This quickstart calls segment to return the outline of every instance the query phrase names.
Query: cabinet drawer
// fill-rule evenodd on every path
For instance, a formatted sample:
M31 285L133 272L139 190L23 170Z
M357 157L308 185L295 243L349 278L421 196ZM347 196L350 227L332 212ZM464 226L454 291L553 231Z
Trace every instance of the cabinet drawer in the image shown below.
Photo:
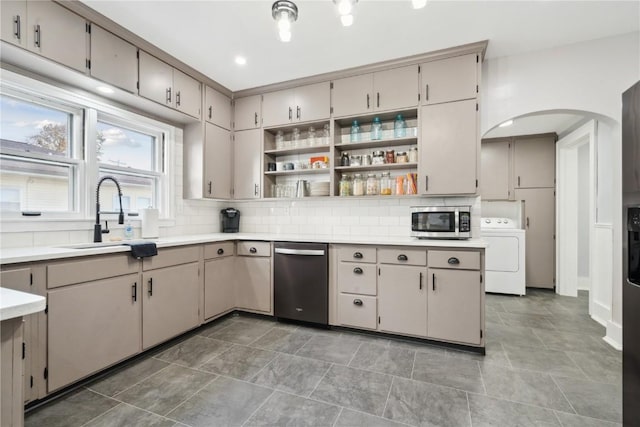
M378 258L380 263L391 264L425 266L427 261L427 251L423 249L392 248L382 248L378 250Z
M367 246L341 246L337 248L339 261L352 261L360 263L376 263L376 251L375 247Z
M204 259L212 259L230 256L234 254L234 242L217 242L219 243L204 244Z
M250 256L271 257L271 246L270 242L250 241L244 242L237 242L237 255L244 256Z
M159 249L157 255L155 256L143 259L143 271L154 269L200 261L200 246L195 245L193 246Z
M372 264L361 264L357 263L341 262L338 267L338 287L340 292L371 295L376 295L376 266Z
M429 267L474 270L480 270L480 252L474 251L451 251L429 250L428 253Z
M376 323L377 313L377 297L346 294L340 293L338 300L338 320L341 325L375 330L377 325Z
M47 288L53 288L73 284L85 282L89 282L101 279L134 273L138 273L139 261L127 253L107 256L89 257L78 260L49 264L47 267Z

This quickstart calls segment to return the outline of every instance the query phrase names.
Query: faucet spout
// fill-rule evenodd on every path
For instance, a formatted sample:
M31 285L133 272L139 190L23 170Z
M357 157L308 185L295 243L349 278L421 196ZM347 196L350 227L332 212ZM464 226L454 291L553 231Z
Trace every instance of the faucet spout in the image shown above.
M98 182L96 190L96 221L94 227L94 242L102 242L102 234L103 234L100 221L100 188L102 184L105 180L110 180L114 182L117 188L118 192L119 201L120 209L118 219L118 224L124 224L124 214L122 206L122 193L120 185L118 181L112 176L103 176Z

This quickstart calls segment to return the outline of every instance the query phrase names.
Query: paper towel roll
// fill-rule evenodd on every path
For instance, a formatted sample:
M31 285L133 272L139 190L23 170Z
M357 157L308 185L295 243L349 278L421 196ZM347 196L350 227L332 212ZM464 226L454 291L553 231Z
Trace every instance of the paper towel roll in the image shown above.
M141 219L141 238L159 238L159 213L158 209L147 208L147 209L140 209Z

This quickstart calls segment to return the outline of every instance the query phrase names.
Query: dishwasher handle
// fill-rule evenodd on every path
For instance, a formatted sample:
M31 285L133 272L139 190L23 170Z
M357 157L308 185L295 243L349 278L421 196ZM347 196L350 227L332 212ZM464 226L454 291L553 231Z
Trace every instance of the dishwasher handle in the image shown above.
M322 250L296 249L281 248L276 248L275 251L276 254L294 255L313 256L324 256L326 251Z

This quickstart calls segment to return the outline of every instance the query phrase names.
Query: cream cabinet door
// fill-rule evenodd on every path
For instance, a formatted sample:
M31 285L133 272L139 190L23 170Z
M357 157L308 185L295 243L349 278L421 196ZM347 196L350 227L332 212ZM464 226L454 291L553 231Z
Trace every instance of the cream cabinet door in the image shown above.
M311 121L324 120L330 117L330 82L323 82L315 84L298 87L294 90L295 109L294 114L295 121L306 122Z
M138 67L137 48L133 45L103 29L93 24L91 30L91 65L90 70L91 76L132 93L137 93L138 71Z
M231 101L229 97L207 86L205 89L205 119L209 122L219 126L225 129L231 129Z
M174 105L177 110L196 118L201 118L202 92L201 85L198 81L176 69L173 69L173 85L175 93L175 103Z
M199 301L200 291L199 268L198 262L155 270L151 270L143 273L143 282L141 299L143 304L142 327L142 349L147 349L178 335L199 325Z
M173 68L167 64L141 50L139 52L139 95L164 105L174 107L174 100L175 96L173 88Z
M86 72L87 65L86 61L88 57L86 23L85 19L63 7L51 1L27 1L27 45L28 49L52 60L82 72Z
M514 184L516 188L530 188L555 187L555 136L544 136L542 137L527 137L514 139Z
M374 73L373 77L374 81L374 97L373 101L374 109L378 111L384 111L405 108L415 107L418 105L419 85L419 79L418 66L414 65Z
M204 301L204 318L209 319L231 310L235 307L235 292L234 288L235 260L234 256L228 256L216 259L205 262Z
M261 97L258 95L249 97L239 98L234 100L234 129L239 130L252 129L260 127L262 119L261 116Z
M510 183L511 169L511 143L508 141L493 141L487 142L483 141L481 145L481 167L480 192L483 200L507 200L511 199L512 191Z
M468 100L421 107L421 130L418 186L420 194L431 195L474 194L476 189L478 153L477 114L475 100Z
M26 47L27 17L27 7L26 0L18 1L4 0L0 2L0 39L7 42L23 47Z
M427 312L426 267L418 267L383 265L379 267L378 288L378 303L379 327L380 331L419 336L427 336Z
M227 199L231 198L231 147L230 132L209 123L205 123L205 146L204 181L203 186L204 192L203 197L207 198L222 199Z
M481 341L481 292L480 271L439 269L435 268L429 268L428 273L428 337L433 339L479 345Z
M51 392L125 359L141 351L141 322L142 296L138 273L124 276L57 288L48 292L48 391Z
M263 109L262 110L263 126L266 127L282 125L288 124L295 120L295 103L294 92L293 88L288 90L277 91L264 94L262 100Z
M235 281L235 286L236 306L241 309L269 313L272 311L271 266L271 258L266 257L236 256Z
M476 98L478 89L478 65L479 57L476 53L459 56L425 63L421 64L421 73L422 83L421 87L422 95L421 97L423 105L428 105Z
M523 200L525 204L525 221L526 239L525 243L526 263L526 287L532 287L553 289L555 273L555 197L553 188L542 188L538 189L515 189L516 200Z
M260 184L262 172L261 169L262 147L261 140L261 130L257 129L238 131L234 133L234 139L233 143L234 151L234 178L233 183L234 191L233 193L234 199L256 199L260 198L261 192Z
M333 117L339 117L355 115L373 111L373 74L370 73L362 75L333 80L332 99Z

